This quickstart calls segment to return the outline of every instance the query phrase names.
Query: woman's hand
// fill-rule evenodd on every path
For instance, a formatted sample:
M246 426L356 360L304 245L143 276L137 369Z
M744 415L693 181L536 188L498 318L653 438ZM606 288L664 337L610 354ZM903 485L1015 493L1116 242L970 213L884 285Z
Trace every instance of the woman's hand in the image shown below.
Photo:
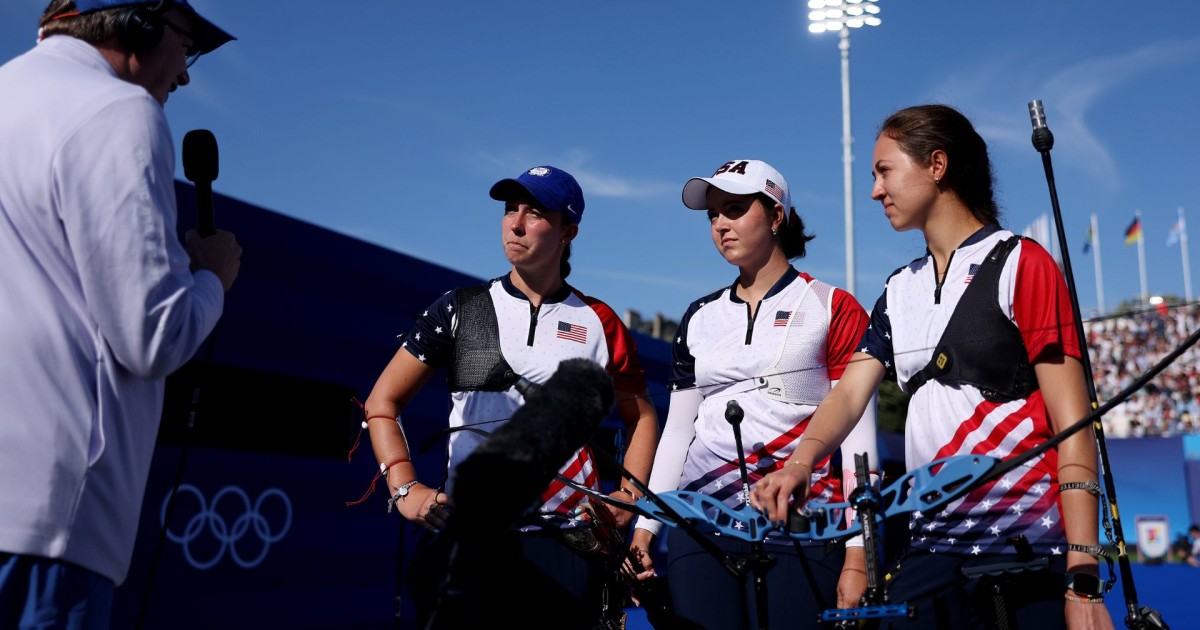
M803 503L807 498L811 482L811 467L796 460L789 460L782 468L765 476L753 486L750 496L750 502L753 507L765 513L770 521L786 524L790 499L794 496L798 505Z
M653 561L650 551L655 536L647 529L635 528L630 546L630 554L640 563L641 567L635 567L629 559L625 561L622 571L640 581L650 579L658 576L653 566ZM635 605L642 606L637 594L637 589L631 589L630 598Z
M396 500L395 505L404 518L434 532L442 530L446 525L447 520L452 512L453 504L448 494L439 490L418 483L409 489L408 494Z
M628 526L636 514L622 509L611 503L604 503L616 520L616 528L623 529ZM636 498L633 492L624 488L619 488L607 496L623 502L634 502Z
M860 606L867 584L865 553L864 548L860 546L847 546L844 565L837 586L837 608L852 608Z

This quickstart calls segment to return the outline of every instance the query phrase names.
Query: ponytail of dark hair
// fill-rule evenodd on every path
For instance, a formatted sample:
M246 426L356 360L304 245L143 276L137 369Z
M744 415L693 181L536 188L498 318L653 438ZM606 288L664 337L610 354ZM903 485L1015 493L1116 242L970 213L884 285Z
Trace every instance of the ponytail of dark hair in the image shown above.
M815 235L805 233L805 224L793 207L786 210L785 221L780 227L778 235L780 239L782 248L786 258L792 260L805 257L806 253L806 244L815 238ZM758 198L765 209L774 207L780 203L772 197L764 193L758 193Z
M571 253L571 243L567 242L564 246L560 261L560 276L562 280L565 280L569 275L571 271L571 266L568 260L569 260Z

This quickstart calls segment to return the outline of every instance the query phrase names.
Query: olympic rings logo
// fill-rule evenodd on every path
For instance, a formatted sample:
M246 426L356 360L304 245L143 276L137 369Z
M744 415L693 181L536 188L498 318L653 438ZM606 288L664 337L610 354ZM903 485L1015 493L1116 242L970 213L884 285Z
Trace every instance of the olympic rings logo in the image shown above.
M185 493L193 495L198 503L198 510L187 522L181 535L167 528L165 534L169 540L181 545L185 557L191 566L199 570L206 570L216 565L228 552L236 564L245 569L252 569L263 562L272 544L280 541L290 529L292 518L292 506L287 494L277 488L265 489L252 504L247 493L239 487L227 486L218 491L209 504L201 491L193 485L183 484L178 487L176 501ZM274 529L264 514L264 506L270 498L282 505L282 524ZM241 512L231 523L225 518L231 509L217 510L224 499L226 504L233 501L233 513ZM171 497L169 493L164 499L160 513L160 522L166 528L167 511ZM252 533L261 542L255 554L253 545L238 544ZM212 556L206 559L197 559L196 554ZM270 514L274 515L281 510L272 509Z

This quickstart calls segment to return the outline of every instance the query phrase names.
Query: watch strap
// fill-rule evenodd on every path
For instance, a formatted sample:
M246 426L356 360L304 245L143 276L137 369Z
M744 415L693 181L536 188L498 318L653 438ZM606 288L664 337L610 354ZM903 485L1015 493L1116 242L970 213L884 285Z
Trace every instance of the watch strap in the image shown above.
M389 498L387 512L391 513L397 501L402 500L408 495L410 488L418 483L418 480L414 479L400 486L393 495Z
M1068 551L1082 552L1097 557L1101 557L1105 555L1104 550L1101 546L1097 545L1090 546L1074 544L1069 543L1067 546Z
M1094 479L1082 482L1067 482L1058 484L1060 492L1070 490L1084 490L1098 497L1102 492L1100 485Z

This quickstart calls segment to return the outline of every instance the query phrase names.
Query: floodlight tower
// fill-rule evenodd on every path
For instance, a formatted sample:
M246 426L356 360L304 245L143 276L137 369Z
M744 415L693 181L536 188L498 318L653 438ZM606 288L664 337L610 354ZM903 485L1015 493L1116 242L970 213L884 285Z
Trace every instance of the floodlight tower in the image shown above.
M853 197L853 163L850 109L849 55L849 29L880 25L878 0L809 0L809 31L813 33L835 31L839 33L839 49L841 53L841 76L842 100L845 235L846 261L846 291L855 295L855 267Z

